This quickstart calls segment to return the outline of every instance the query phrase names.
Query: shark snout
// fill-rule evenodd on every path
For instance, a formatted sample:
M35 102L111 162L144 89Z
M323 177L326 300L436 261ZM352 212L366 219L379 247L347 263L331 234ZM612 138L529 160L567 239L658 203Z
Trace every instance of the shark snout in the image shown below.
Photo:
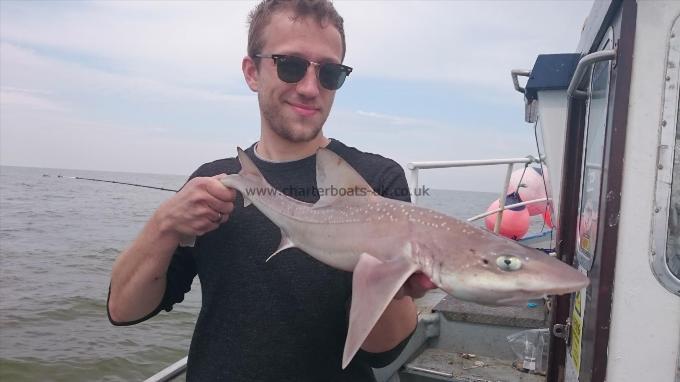
M589 283L587 276L573 268L555 259L549 257L528 260L524 258L520 265L514 262L516 257L503 255L497 257L498 261L489 262L479 267L469 267L465 269L443 275L440 287L448 293L459 299L490 305L500 305L513 304L552 295L560 295L574 292L585 288Z
M516 286L522 292L540 297L543 295L556 295L570 293L583 289L589 284L589 280L587 276L579 271L557 260L550 258L551 261L547 264L538 264L534 267L528 266L526 272L522 273L518 279Z
M549 290L549 294L553 294L558 295L567 293L571 293L582 289L588 286L590 281L586 275L574 269L570 269L570 272L566 275L561 275L561 278L555 282L555 286Z

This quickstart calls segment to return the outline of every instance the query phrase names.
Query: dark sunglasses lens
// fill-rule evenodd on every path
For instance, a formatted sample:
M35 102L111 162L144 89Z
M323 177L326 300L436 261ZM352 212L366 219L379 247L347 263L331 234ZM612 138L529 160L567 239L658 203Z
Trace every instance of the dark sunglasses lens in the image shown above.
M277 72L280 79L285 82L290 83L295 83L301 80L305 76L309 63L302 59L295 57L280 57L277 61Z
M329 90L336 90L340 88L343 84L347 75L347 73L343 66L339 64L322 64L319 70L319 81L323 87Z

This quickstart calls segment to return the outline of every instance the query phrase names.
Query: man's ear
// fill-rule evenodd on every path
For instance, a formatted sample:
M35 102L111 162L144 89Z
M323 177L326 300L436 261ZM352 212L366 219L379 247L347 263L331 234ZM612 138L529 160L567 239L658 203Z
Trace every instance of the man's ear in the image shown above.
M249 56L245 56L242 61L242 69L246 83L253 92L258 92L258 69L253 59Z

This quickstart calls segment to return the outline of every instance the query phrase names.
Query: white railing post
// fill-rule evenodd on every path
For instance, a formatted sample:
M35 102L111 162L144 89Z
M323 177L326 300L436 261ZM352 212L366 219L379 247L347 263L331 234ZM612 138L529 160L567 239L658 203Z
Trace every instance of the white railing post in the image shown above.
M417 204L417 199L418 197L417 192L419 185L419 178L418 180L419 173L419 169L416 167L412 168L410 168L411 186L411 201L413 205Z
M506 194L507 196L507 190L513 169L513 163L508 163L506 175L500 195L499 200L499 207L500 211L498 213L496 221L494 227L494 232L498 234L499 233L505 204Z

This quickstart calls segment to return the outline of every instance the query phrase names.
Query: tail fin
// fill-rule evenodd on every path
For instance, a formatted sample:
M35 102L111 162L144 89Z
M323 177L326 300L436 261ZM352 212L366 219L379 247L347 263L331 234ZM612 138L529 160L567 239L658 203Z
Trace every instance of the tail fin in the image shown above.
M245 177L255 178L264 180L264 177L260 171L257 167L244 151L239 147L237 147L238 157L239 161L241 165L241 169L239 173L240 176ZM252 202L244 193L244 207L248 207Z
M238 174L245 177L251 177L264 178L260 171L253 162L244 151L239 147L237 147L238 157L239 161L241 165L241 170Z

